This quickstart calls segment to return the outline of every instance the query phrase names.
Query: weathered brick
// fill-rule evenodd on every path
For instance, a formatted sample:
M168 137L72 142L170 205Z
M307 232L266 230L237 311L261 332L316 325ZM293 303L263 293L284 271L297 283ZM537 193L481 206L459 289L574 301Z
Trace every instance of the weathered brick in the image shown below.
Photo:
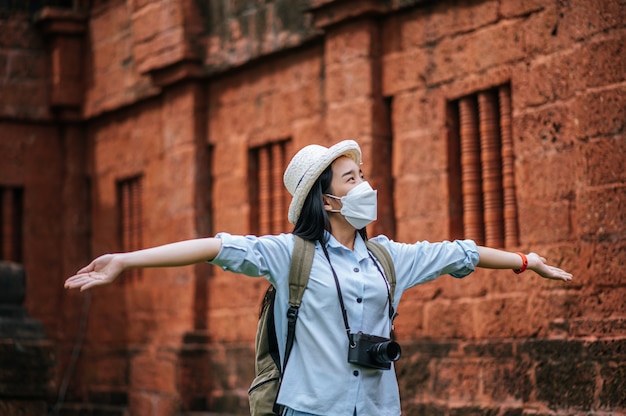
M520 197L520 202L536 203L540 205L549 201L560 202L566 202L575 200L577 178L583 178L585 166L583 156L577 147L557 151L538 153L521 161L515 165L515 175L516 183L522 195L530 195L529 191L532 189L532 200L525 201L526 198ZM549 181L543 181L542 178L549 178Z
M623 391L626 391L626 365L617 365L617 366L609 364L602 367L600 371L600 375L602 379L602 385L599 398L600 406L607 409L626 408L626 396Z
M339 64L343 64L358 59L366 58L370 57L373 45L376 41L376 36L378 29L373 21L359 24L350 24L330 33L325 42L325 59L326 65Z
M623 132L626 124L626 87L622 86L617 86L616 88L603 91L595 91L577 96L573 118L576 128L575 132L576 138L582 139L586 139L598 136L611 135L619 134Z
M516 155L516 169L519 164L525 163L528 158L543 157L556 151L562 151L572 147L575 142L575 121L568 106L558 103L559 104L544 106L539 109L513 115L513 121L514 129L513 133L514 145L514 151Z
M504 298L497 298L480 300L476 301L474 308L475 333L477 338L488 338L503 337L507 338L514 337L521 337L530 335L533 331L526 319L524 322L513 322L506 317L517 316L522 316L526 313L527 305L527 301L525 296L512 296Z
M325 72L326 76L326 99L330 102L339 102L365 96L371 96L373 92L373 73L371 67L371 62L367 59L356 59L344 64L338 65L328 65Z
M613 186L607 188L591 189L580 193L577 198L576 204L579 214L574 218L576 227L582 235L605 239L610 238L619 238L624 223L626 223L626 213L622 210L615 211L612 207L621 206L626 198L626 187L620 186Z
M536 394L538 400L547 402L549 406L553 407L557 406L562 407L578 407L584 409L590 409L594 401L595 384L595 380L597 373L595 366L590 362L581 360L574 357L569 357L568 361L563 359L556 362L547 361L540 361L535 371L536 385Z
M436 300L427 304L424 309L424 334L429 337L436 338L474 338L476 335L475 325L476 323L473 312L473 305L468 302L463 302L457 301L453 302L444 300L440 301Z
M581 152L584 159L585 170L584 175L587 181L587 185L593 187L626 182L626 162L624 156L626 153L626 140L617 136L612 137L593 139L581 145Z
M382 84L383 95L390 96L409 90L424 87L426 78L432 70L432 66L430 65L428 51L424 49L414 49L416 50L392 52L383 57Z
M422 357L406 356L404 349L403 351L403 356L401 360L394 364L397 376L404 381L401 388L401 397L408 399L414 397L423 391L429 388L429 383L432 379L434 375L430 371L431 365L431 361L430 357Z
M130 382L136 390L154 393L163 393L173 391L175 380L176 364L173 357L162 356L158 357L143 354L135 357L131 360L130 375Z
M533 383L530 376L530 372L531 366L529 362L522 362L515 360L506 360L497 355L494 359L490 359L482 361L482 371L480 376L483 384L483 393L489 397L502 402L513 399L518 401L529 402Z
M467 403L475 402L479 398L480 390L480 379L478 375L483 364L478 361L466 361L458 359L445 359L435 364L435 371L437 376L433 383L433 394L439 399L449 401L457 401Z
M605 31L609 29L618 27L623 23L626 18L626 12L623 5L620 1L611 0L599 2L592 0L581 0L575 4L569 3L559 3L559 24L557 29L562 34L575 40L579 40L590 37L591 35Z

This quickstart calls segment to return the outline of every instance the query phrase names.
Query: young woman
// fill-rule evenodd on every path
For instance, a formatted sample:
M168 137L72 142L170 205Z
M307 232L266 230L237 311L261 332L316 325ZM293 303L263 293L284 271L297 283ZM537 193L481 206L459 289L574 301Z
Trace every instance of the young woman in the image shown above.
M129 268L178 266L207 261L233 272L256 277L265 276L276 289L275 317L281 356L286 338L286 313L289 298L288 275L295 234L315 243L315 254L308 283L299 313L294 345L284 375L277 402L286 407L285 415L373 415L400 415L400 399L393 364L386 370L348 362L349 333L363 333L383 338L389 337L392 323L388 313L389 289L380 265L368 252L364 242L367 238L365 227L376 218L376 193L364 179L361 169L361 150L356 142L347 139L329 148L317 145L306 146L294 156L284 174L284 183L292 197L287 219L295 226L293 234L262 236L238 236L222 233L213 238L193 239L128 253L107 254L97 258L66 281L65 287L83 290L112 282L124 270ZM572 274L547 264L545 259L533 252L526 255L478 246L471 240L405 244L392 241L381 235L372 239L383 245L392 257L397 276L393 307L396 311L404 291L445 274L460 278L470 274L476 267L511 269L519 273L528 268L545 278L567 281L572 279Z

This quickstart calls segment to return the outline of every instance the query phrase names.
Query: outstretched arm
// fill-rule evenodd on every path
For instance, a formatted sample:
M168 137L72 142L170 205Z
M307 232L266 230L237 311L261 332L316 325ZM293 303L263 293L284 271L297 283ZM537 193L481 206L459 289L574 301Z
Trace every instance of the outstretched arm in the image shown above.
M131 268L158 267L171 267L188 265L213 260L221 248L221 238L205 238L199 239L187 240L155 247L126 253L106 254L95 259L88 265L66 280L65 287L71 289L78 288L82 291L92 287L111 283L123 270Z
M479 258L478 267L497 269L509 269L518 270L523 268L523 258L519 254L491 248L478 246ZM545 278L557 280L570 281L573 279L571 274L559 268L547 264L546 259L535 253L530 253L526 255L528 263L527 268L535 272Z

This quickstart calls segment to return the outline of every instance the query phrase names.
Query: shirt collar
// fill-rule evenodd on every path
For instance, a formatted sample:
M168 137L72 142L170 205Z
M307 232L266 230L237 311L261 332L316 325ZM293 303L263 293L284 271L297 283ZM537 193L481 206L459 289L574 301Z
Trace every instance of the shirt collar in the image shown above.
M360 234L357 231L354 246L354 254L358 261L362 260L369 257L368 251L364 241ZM336 250L341 249L347 250L347 248L340 243L334 237L334 236L327 231L325 231L327 239L326 247Z

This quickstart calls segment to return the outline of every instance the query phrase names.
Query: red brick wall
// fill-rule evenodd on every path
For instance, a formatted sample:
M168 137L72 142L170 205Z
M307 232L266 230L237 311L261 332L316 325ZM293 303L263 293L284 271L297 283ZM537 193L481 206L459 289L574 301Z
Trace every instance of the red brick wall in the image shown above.
M281 1L257 3L117 0L91 2L91 8L82 14L44 14L33 22L30 15L11 14L0 19L0 75L0 185L19 185L25 188L24 261L27 273L27 305L31 314L45 324L49 338L57 344L57 384L61 387L80 328L81 316L86 319L85 337L63 407L68 415L102 408L122 414L175 415L178 411L201 410L227 414L246 413L246 390L252 376L252 341L264 282L226 274L207 265L175 269L152 269L86 295L62 290L62 281L94 256L120 249L116 182L131 177L142 177L143 243L148 246L225 231L249 233L248 149L274 141L290 139L290 154L307 143L330 144L345 137L358 139L364 150L365 172L380 191L381 216L369 233L386 233L401 241L451 239L446 105L462 96L507 83L511 84L513 137L520 245L506 249L542 252L551 262L573 271L576 280L568 285L503 271L479 271L463 281L445 277L405 294L396 327L404 349L398 372L405 414L537 414L620 412L625 410L624 304L625 216L624 73L625 9L618 1L550 2L546 1L392 2L386 6L373 2L310 2L312 13L298 14ZM73 79L77 56L81 73L75 85L53 81ZM83 88L76 103L76 84Z

